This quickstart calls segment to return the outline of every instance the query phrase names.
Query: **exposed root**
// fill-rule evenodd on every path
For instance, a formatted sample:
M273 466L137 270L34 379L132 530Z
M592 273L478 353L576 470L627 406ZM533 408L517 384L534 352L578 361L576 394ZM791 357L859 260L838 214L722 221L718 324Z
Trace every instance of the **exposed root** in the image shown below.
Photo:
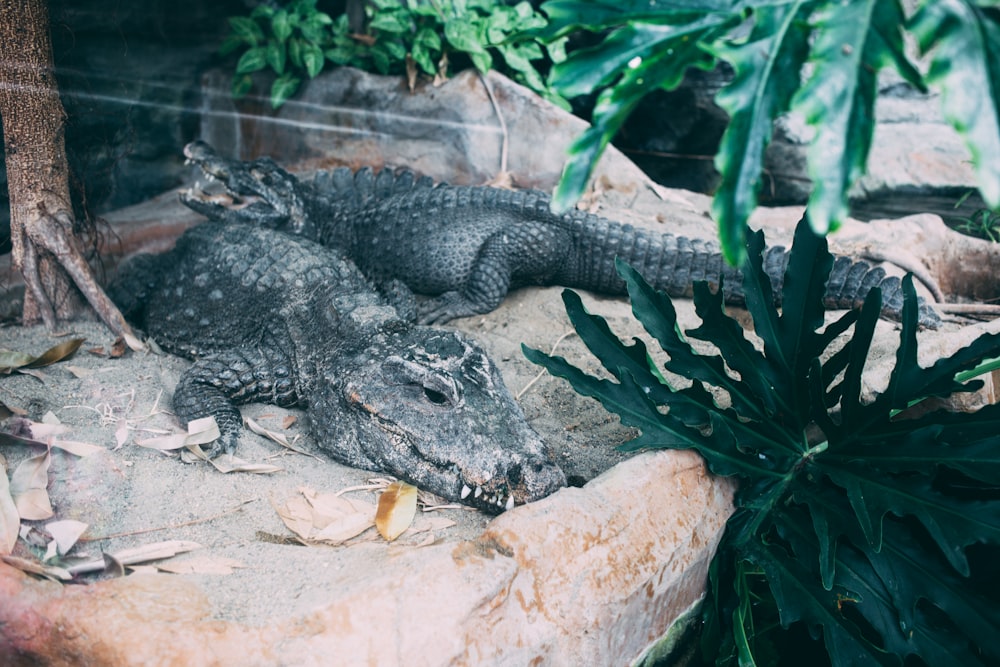
M72 229L72 220L67 212L61 210L52 215L44 211L25 226L26 245L20 268L27 288L35 300L41 318L44 324L51 329L56 327L56 310L43 287L38 261L39 251L45 251L62 267L100 319L116 335L121 337L132 350L144 350L145 346L136 336L118 309L98 284L88 263L68 230Z

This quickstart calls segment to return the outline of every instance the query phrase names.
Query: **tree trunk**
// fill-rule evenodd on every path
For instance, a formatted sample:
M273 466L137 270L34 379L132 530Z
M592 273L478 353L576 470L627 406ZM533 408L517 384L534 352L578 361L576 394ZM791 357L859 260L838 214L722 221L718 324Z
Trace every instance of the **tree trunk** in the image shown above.
M99 287L73 233L73 216L69 193L69 173L64 140L65 116L53 70L53 60L46 0L0 0L0 120L3 130L11 211L11 231L13 262L24 278L25 290L23 320L26 325L42 321L52 329L59 319L67 319L79 314L82 308L81 293L105 323L117 334L131 336L131 332L118 310Z

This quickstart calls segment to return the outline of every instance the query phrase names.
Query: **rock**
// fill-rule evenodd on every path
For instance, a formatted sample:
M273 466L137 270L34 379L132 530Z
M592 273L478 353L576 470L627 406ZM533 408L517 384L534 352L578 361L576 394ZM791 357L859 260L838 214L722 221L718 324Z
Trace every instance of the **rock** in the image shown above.
M499 176L506 142L507 168L518 187L552 190L562 171L567 147L588 124L541 99L537 95L494 71L483 77L474 71L461 72L438 87L422 81L412 94L401 77L382 77L345 67L321 73L275 113L266 97L252 96L235 103L230 96L230 74L218 70L207 73L203 80L203 96L206 107L201 126L201 139L244 160L268 154L280 162L311 169L334 166L405 166L437 180L461 184L482 184ZM611 149L596 172L609 186L635 189L637 183L652 186L647 177L618 151ZM497 106L492 102L485 86L491 87ZM268 90L261 78L255 90Z
M567 489L537 503L514 510L493 521L481 537L463 542L404 548L372 544L337 551L337 567L314 575L317 585L332 589L330 597L310 611L260 624L215 619L209 598L183 577L139 574L76 588L34 580L3 563L0 570L0 656L6 664L71 664L352 665L409 665L616 664L636 657L700 596L708 565L730 510L733 486L723 480L708 483L702 461L691 452L661 452L636 457L580 489Z

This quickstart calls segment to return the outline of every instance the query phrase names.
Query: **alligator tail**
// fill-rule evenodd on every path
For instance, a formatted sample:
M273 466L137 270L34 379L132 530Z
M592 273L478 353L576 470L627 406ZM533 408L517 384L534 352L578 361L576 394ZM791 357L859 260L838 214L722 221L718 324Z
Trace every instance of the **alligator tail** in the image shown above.
M572 271L579 277L574 286L607 293L624 294L626 287L614 268L613 258L617 256L631 265L654 287L676 297L691 296L694 282L704 281L718 287L721 276L725 300L734 304L745 304L742 273L725 262L718 245L711 241L654 233L625 224L617 224L592 216L581 215L577 221L584 242L580 244L580 265ZM827 309L846 309L859 308L871 290L877 287L882 291L882 316L897 321L901 319L904 296L901 278L887 275L883 268L842 256L837 256L827 282L823 302ZM782 246L772 246L764 250L763 267L770 280L778 306L790 255ZM922 297L918 299L920 325L929 328L938 328L942 322L939 315Z

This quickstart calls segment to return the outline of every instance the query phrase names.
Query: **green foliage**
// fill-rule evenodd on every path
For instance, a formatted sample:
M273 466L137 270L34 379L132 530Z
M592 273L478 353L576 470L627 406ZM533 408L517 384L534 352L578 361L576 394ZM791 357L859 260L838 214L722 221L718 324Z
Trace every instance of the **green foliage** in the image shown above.
M944 218L947 225L953 229L969 236L989 241L993 243L1000 243L1000 214L981 207L968 216L952 216ZM955 205L957 210L972 193L971 190L961 197Z
M972 153L980 189L989 207L1000 208L1000 27L995 0L926 0L908 21L898 0L668 0L654 3L632 0L612 5L601 0L551 0L541 5L550 22L538 35L552 38L583 30L601 34L599 45L574 51L551 71L550 85L567 97L597 91L592 128L576 140L554 199L556 209L567 209L578 199L600 154L642 97L653 90L676 88L688 67L709 68L726 61L736 73L732 82L718 93L717 102L731 117L715 162L723 178L712 205L727 258L736 265L743 261L746 221L756 205L764 157L774 119L787 111L799 112L816 132L808 154L808 171L815 185L809 203L811 224L822 234L836 227L848 214L847 190L865 170L872 137L878 72L889 67L922 91L924 79L906 57L903 46L904 32L911 32L930 63L926 81L941 91L945 117L964 137Z
M601 317L587 313L574 291L563 292L567 311L580 337L613 379L592 377L562 359L525 347L527 358L570 382L577 392L595 398L641 434L621 448L691 448L701 453L712 473L738 478L735 508L711 567L703 639L705 657L720 664L763 664L789 647L789 629L823 639L806 645L826 652L834 665L899 665L911 654L931 665L996 664L1000 657L1000 610L995 589L982 582L1000 543L1000 405L960 414L934 409L908 419L899 413L924 399L975 390L981 382L962 382L983 358L1000 356L1000 334L984 335L965 348L925 369L917 364L917 299L909 276L904 281L905 296L899 345L887 387L873 398L863 398L862 376L881 307L881 293L874 289L859 311L851 311L826 326L821 296L833 262L824 239L803 222L797 228L778 312L761 259L763 235L749 234L744 284L759 346L724 312L723 296L702 283L695 286L694 300L702 325L682 333L670 297L649 287L635 271L621 262L617 268L627 284L634 314L667 355L664 374L651 359L644 341L622 342ZM698 353L689 341L710 341L717 353Z
M546 22L526 0L510 6L498 0L406 0L376 0L365 4L368 21L366 34L352 33L346 13L334 18L316 9L316 0L296 0L279 9L267 4L258 6L246 17L230 17L230 34L221 47L223 54L243 50L237 65L232 91L237 98L247 94L252 86L251 74L269 67L276 76L271 89L272 106L278 108L297 90L306 75L311 79L322 71L326 61L386 74L447 75L452 63L466 58L483 74L495 66L549 100L568 108L566 101L549 87L533 63L557 61L564 57L564 38L543 44L525 32L542 26Z

